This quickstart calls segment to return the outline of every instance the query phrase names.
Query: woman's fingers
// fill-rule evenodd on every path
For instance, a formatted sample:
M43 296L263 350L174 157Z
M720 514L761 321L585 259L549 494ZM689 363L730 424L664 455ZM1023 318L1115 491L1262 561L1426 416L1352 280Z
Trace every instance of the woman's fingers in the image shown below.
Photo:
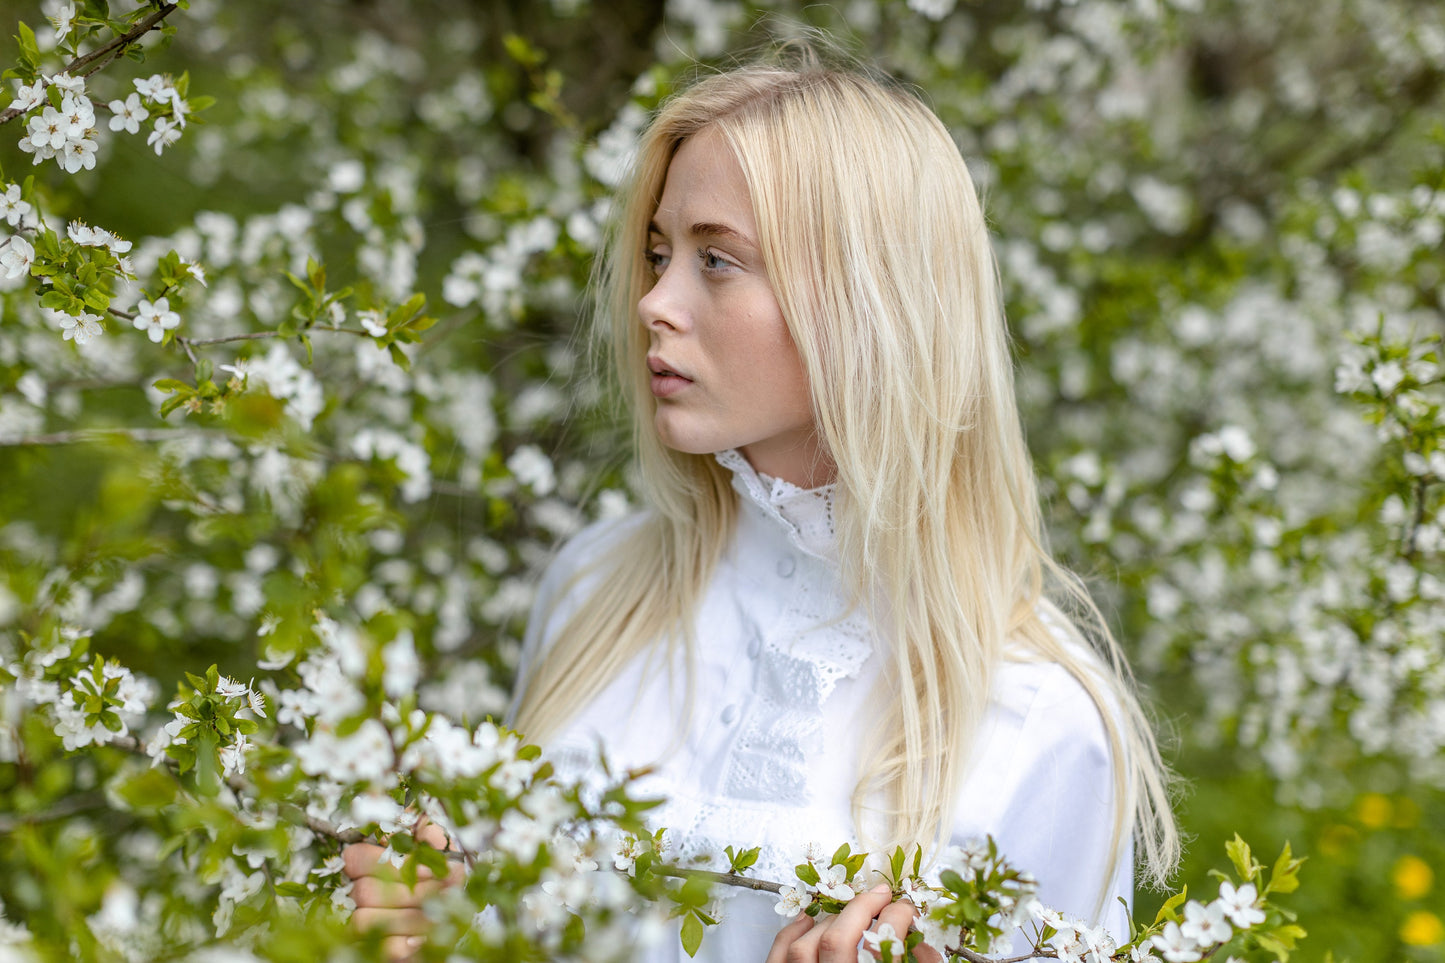
M420 936L398 936L387 936L383 941L383 952L386 958L394 963L403 963L414 958L417 951L424 942L424 938Z
M880 931L885 924L891 927L896 937L892 949L895 960L902 960L905 952L903 942L907 937L913 920L917 913L916 906L905 898L892 903L879 912L874 929ZM939 957L934 953L930 958L928 949L921 944L917 952L920 963L937 963ZM878 956L877 950L873 956Z
M393 908L417 908L425 898L443 889L443 882L436 880L419 880L414 888L399 882L393 882L374 876L363 876L355 881L350 895L358 907Z
M813 928L815 922L813 918L800 913L798 917L782 928L775 938L769 952L766 963L786 963L790 946L801 936Z
M430 845L439 850L444 851L451 847L451 841L443 829L423 814L419 819L413 831L415 838Z
M399 871L388 862L382 860L382 855L387 851L384 847L370 843L353 843L343 847L342 853L345 874L354 880L369 876L375 876L387 880L400 880ZM465 879L465 869L460 863L452 862L448 865L447 885L456 885ZM417 865L417 880L433 880L437 877L425 866Z
M424 913L417 909L405 909L366 907L358 907L352 914L353 926L360 931L379 930L391 935L421 935L427 932L432 924Z
M881 884L872 890L855 896L837 916L823 920L793 941L784 957L787 963L857 963L857 947L864 931L868 929L874 919L892 900L891 892L886 885Z

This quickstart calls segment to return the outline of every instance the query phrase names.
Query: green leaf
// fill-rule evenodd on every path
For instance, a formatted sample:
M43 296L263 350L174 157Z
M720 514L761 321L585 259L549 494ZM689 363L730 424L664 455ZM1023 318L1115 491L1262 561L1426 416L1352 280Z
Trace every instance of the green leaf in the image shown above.
M710 882L703 876L691 876L683 884L676 896L677 901L681 904L695 909L706 904L710 895Z
M850 854L850 847L846 842L836 850L831 859L830 865L834 866L847 864L846 863Z
M423 294L417 293L389 313L387 325L388 329L395 329L411 319L421 310L425 303L425 298Z
M1166 921L1178 921L1177 909L1187 900L1187 885L1178 893L1171 897L1162 904L1154 920L1154 925L1158 925Z
M681 942L682 946L689 957L694 957L700 947L704 933L704 928L702 923L695 914L690 912L685 918L681 930Z
M439 879L446 879L449 873L448 859L444 853L427 844L417 845L415 853L417 861L431 871L434 876Z
M819 883L820 877L815 868L809 862L795 867L795 872L799 879L810 885L815 885Z
M196 745L196 762L197 784L200 791L208 796L218 794L221 784L218 755L219 740L215 733L208 729L202 729L197 736Z
M410 371L411 363L407 355L403 352L399 346L395 344L391 344L388 349L393 362L397 364L403 371Z
M968 892L968 887L960 875L955 870L947 869L940 874L940 881L947 890L959 896Z
M1264 888L1265 893L1275 892L1282 893L1294 892L1299 887L1298 870L1305 860L1293 858L1290 844L1286 842L1281 853L1272 870L1269 882Z
M312 257L308 255L306 268L308 278L314 288L318 291L324 290L326 274L324 267Z
M1226 852L1237 872L1242 882L1247 882L1252 879L1256 868L1249 845L1248 845L1237 832L1231 841L1225 844Z

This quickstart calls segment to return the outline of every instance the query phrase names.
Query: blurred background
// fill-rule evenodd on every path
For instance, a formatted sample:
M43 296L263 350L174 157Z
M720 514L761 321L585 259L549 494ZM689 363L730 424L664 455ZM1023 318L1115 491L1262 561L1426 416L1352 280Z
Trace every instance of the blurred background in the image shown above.
M475 720L504 707L537 564L582 523L631 503L624 439L589 367L584 291L611 195L647 113L680 81L795 35L820 38L915 87L951 129L985 197L1016 344L1020 391L1058 555L1087 577L1128 650L1166 736L1190 843L1179 881L1202 888L1236 830L1269 858L1287 841L1308 860L1293 905L1309 935L1299 960L1445 960L1445 764L1445 527L1439 336L1445 331L1445 7L1434 0L841 0L828 4L719 0L470 2L191 0L169 45L91 77L92 99L122 98L150 73L189 74L189 95L217 99L159 156L140 135L106 134L95 170L70 175L19 151L20 123L0 129L4 183L29 177L53 221L79 218L132 240L136 274L151 278L172 247L206 275L169 296L192 340L304 328L306 256L325 261L327 288L354 292L309 335L197 346L206 368L115 320L83 347L65 339L26 279L0 280L0 653L12 659L68 624L170 693L184 669L252 676L264 651L299 647L313 609L341 601L361 616L402 612L426 661L423 704ZM13 701L0 703L0 778L34 805L98 785L94 762L56 762L39 781L21 745L37 739ZM438 321L421 343L388 349L324 330L417 291ZM201 406L158 416L157 378L221 384L241 358L248 377ZM1 1L1 33L26 20L44 51L62 5ZM0 842L0 899L23 907L29 869ZM119 308L160 288L118 292Z

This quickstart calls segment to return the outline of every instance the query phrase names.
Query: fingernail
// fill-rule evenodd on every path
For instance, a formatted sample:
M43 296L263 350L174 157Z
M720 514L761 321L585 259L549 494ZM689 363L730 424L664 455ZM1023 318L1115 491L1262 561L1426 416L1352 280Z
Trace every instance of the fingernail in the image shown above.
M886 883L880 883L870 890L871 893L878 894L891 893L891 887Z
M407 938L406 943L409 949L416 949L423 945L425 941L424 937L417 935L419 936L411 936Z

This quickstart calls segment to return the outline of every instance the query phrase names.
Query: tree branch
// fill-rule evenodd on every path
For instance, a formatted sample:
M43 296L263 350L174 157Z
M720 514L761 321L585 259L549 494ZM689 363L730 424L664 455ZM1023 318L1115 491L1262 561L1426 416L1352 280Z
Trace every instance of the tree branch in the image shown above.
M275 331L264 331L202 339L195 339L176 337L175 341L194 347L201 347L236 342L290 337ZM337 333L369 338L373 336L363 330L337 327L311 327L300 333Z
M135 27L92 52L76 58L64 67L62 72L73 75L77 71L103 60L92 70L84 74L87 76L102 67L129 46L153 29L178 7L175 3L165 3L157 10L139 22ZM0 126L6 123L26 112L13 108L8 108L0 114Z
M114 439L123 439L146 443L167 441L189 436L207 436L219 433L210 429L190 428L160 428L154 429L132 428L114 428L110 429L84 429L39 435L27 435L10 438L0 437L0 447L31 447L91 443Z
M83 812L107 807L107 802L101 793L83 793L63 800L48 809L27 813L0 814L0 835L7 835L13 832L20 826L25 825L55 821Z

